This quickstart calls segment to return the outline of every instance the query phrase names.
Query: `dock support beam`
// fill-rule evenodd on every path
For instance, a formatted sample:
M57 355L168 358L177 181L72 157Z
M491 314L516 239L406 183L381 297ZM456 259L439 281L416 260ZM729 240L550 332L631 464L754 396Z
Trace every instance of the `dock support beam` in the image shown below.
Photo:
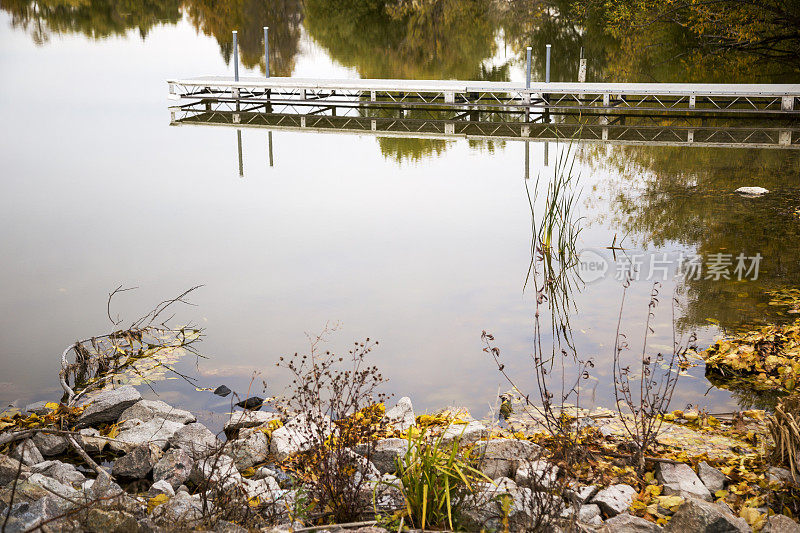
M531 60L532 48L527 46L526 53L527 58L526 65L526 89L530 89L531 79Z
M238 49L238 31L232 31L233 45L233 52L234 74L234 79L237 83L239 80L239 72Z
M784 111L792 111L794 108L794 103L795 97L793 96L783 96L782 99L781 109Z
M547 43L546 48L546 57L545 78L545 82L548 83L550 82L550 69L551 49L551 45Z

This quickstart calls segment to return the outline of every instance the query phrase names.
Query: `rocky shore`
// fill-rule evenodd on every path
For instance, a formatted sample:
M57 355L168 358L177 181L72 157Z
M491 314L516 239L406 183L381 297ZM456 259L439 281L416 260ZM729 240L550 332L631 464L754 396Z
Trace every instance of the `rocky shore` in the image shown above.
M308 421L302 413L289 418L262 411L235 411L217 436L190 413L156 400L143 399L135 387L125 386L103 390L86 400L70 428L35 425L29 430L6 427L0 434L4 452L0 457L0 507L5 531L118 531L123 532L181 530L246 531L305 531L314 529L308 517L309 504L303 484L285 465L309 447ZM689 412L665 422L662 441L683 444L683 457L656 459L654 471L637 484L630 470L613 462L593 465L594 479L565 479L561 467L547 459L541 446L532 440L532 420L511 419L507 429L474 419L463 413L449 424L435 425L443 417L415 415L410 398L402 398L382 418L388 436L367 447L354 446L351 451L358 465L353 475L364 476L363 496L366 516L388 515L407 506L396 466L409 450L409 439L402 436L421 426L440 432L441 442L471 448L487 481L476 486L475 504L464 512L473 530L526 530L541 510L542 497L555 512L546 530L645 532L733 531L798 532L800 526L786 515L770 513L762 497L735 511L724 499L729 490L738 490L725 466L753 451L748 442L699 428ZM585 418L605 447L621 439L619 420L609 415ZM763 486L765 497L779 487L790 491L795 483L788 470L772 467ZM19 415L17 421L46 419L58 406L54 404L35 404ZM351 525L325 526L324 530L385 531L380 521L366 520Z

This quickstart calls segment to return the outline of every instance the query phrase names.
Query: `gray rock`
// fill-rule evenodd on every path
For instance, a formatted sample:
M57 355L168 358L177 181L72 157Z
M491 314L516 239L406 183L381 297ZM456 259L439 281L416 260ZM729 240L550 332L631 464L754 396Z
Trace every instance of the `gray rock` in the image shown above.
M408 451L408 440L400 438L381 439L375 443L367 455L367 448L362 446L354 448L357 453L367 456L381 474L394 473L397 469L397 458L402 459Z
M100 438L100 432L94 428L84 428L79 431L79 435L75 436L76 441L90 454L100 454L108 443L108 439Z
M682 463L677 464L659 463L658 473L657 475L658 479L663 485L663 493L666 495L678 495L684 497L696 497L707 501L711 501L712 497L709 491L689 465Z
M4 486L12 482L17 477L18 473L23 477L27 476L30 471L29 467L23 464L18 460L6 455L0 454L0 487Z
M308 450L315 442L321 442L324 438L326 431L313 421L305 414L301 414L291 419L283 426L272 432L270 443L270 450L277 460L280 461L296 453Z
M196 421L196 417L188 411L176 408L162 401L156 400L143 400L137 402L123 411L119 418L120 422L130 419L136 418L144 422L157 418L163 419L184 424Z
M754 186L746 186L738 188L735 192L748 197L754 197L761 196L770 192L769 190L762 187Z
M185 492L178 492L172 498L165 503L156 507L153 511L151 515L156 522L173 528L178 524L189 526L202 519L202 502L199 495L192 496Z
M60 455L68 449L68 441L62 436L48 433L38 432L31 438L44 457Z
M558 518L563 509L563 502L560 496L545 492L538 492L526 487L520 487L511 493L513 500L512 507L508 515L510 530L515 531L527 531L537 522L549 523Z
M517 483L511 479L507 477L500 477L493 481L497 491L501 493L509 493L517 489L518 487Z
M784 468L771 466L768 470L768 482L779 482L785 484L794 484L796 483L792 474L790 470Z
M271 477L268 477L257 480L243 478L242 483L247 499L258 498L263 503L274 501L277 495L282 494L282 490L275 479Z
M160 449L158 446L146 445L135 448L122 457L115 461L112 470L112 474L116 477L130 479L142 479L148 476L159 459Z
M238 411L231 414L229 419L224 426L224 433L229 436L233 436L241 429L256 427L264 425L275 419L279 419L279 415L275 413L258 411Z
M673 532L678 533L690 532L697 533L749 533L751 529L744 519L736 517L729 513L724 512L721 508L711 503L698 498L689 497L673 516L664 529L665 533Z
M531 487L535 489L539 489L548 490L556 488L559 468L544 460L535 460L526 463L518 468L515 475L515 480L518 485Z
M100 391L95 395L80 404L82 405L89 404L85 411L81 414L77 421L76 427L80 428L102 423L116 421L122 413L129 407L140 400L141 396L135 388L129 385L113 389L104 389Z
M172 485L165 479L162 479L157 481L152 485L148 491L148 496L152 498L160 494L164 494L170 497L175 496L175 491Z
M215 524L214 533L248 533L249 530L237 524L228 521L220 520Z
M606 520L602 527L597 531L600 533L654 533L659 532L663 529L659 525L641 518L633 516L627 513L623 513Z
M108 532L119 533L137 533L139 529L138 523L135 517L131 514L125 511L119 510L103 509L95 507L89 510L85 521L86 531L93 533L104 533Z
M111 448L127 452L137 447L149 444L155 445L162 449L165 449L171 438L180 430L186 426L178 422L171 421L160 418L154 418L147 421L124 430L119 433L116 438L117 442L110 442Z
M227 453L233 458L237 468L243 470L265 461L269 455L269 440L264 432L254 429L249 429L239 433L245 437L230 442L227 447Z
M43 462L44 458L36 446L32 439L26 439L19 443L10 456L28 466Z
M86 477L76 469L74 465L56 460L51 460L40 463L31 467L31 473L39 473L56 480L65 485L81 484L86 481Z
M528 441L503 438L505 439L494 439L476 445L476 452L481 458L480 468L487 476L493 479L502 476L512 478L521 465L537 458L541 453L540 447Z
M570 482L564 492L566 497L571 501L583 504L590 500L599 491L599 487L596 485L592 485L582 486L574 482Z
M711 494L723 489L728 481L727 476L717 469L709 465L705 461L701 461L698 466L698 476L702 482Z
M255 473L251 478L255 480L262 479L269 477L276 478L276 482L279 474L275 471L265 466L263 466L256 469Z
M84 491L89 499L105 499L109 500L124 497L125 493L119 485L113 481L110 476L98 476Z
M480 422L472 420L465 424L451 424L444 432L442 436L442 444L447 445L458 439L461 445L474 443L488 435L486 427Z
M70 485L65 485L54 479L46 476L40 473L33 473L27 478L27 482L38 485L48 491L49 493L54 494L66 500L75 500L79 492Z
M200 423L192 423L178 429L170 441L171 445L185 450L195 460L206 457L216 451L222 443L207 427Z
M206 482L213 485L219 485L224 489L241 484L243 478L236 468L233 459L226 455L216 454L196 462L195 461L189 480L197 485Z
M186 451L180 448L172 448L166 452L162 458L153 466L153 477L154 481L167 481L175 490L188 480L193 468L194 461Z
M601 512L599 506L596 504L586 504L580 506L577 516L578 520L585 523L589 523L594 517L600 517Z
M787 516L782 514L777 514L768 518L766 524L762 530L762 533L800 533L800 525L796 522Z
M599 491L591 501L599 506L606 516L612 517L624 512L628 509L633 499L636 494L636 490L629 486L624 484L616 484L608 487Z
M38 401L27 405L26 404L25 411L29 413L34 413L38 415L45 415L51 412L51 409L45 406L49 402L43 401Z
M3 529L6 533L27 531L36 529L37 526L55 518L63 514L68 507L63 504L64 500L52 495L48 495L40 498L32 502L20 502L12 507L9 523ZM50 522L51 530L58 530L58 522ZM5 515L1 521L0 522L4 521Z
M384 421L398 431L405 431L410 427L415 425L415 417L412 403L409 397L402 397L394 407L385 413Z

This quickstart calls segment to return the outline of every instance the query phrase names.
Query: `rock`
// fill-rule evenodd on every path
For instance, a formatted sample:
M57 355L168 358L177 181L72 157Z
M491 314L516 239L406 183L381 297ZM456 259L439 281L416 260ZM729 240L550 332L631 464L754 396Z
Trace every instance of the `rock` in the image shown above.
M214 533L248 533L249 530L237 524L228 521L220 520L215 524Z
M629 486L624 484L616 484L608 487L599 491L590 502L597 504L606 515L610 517L615 516L627 510L636 494L636 490Z
M170 445L186 450L194 460L206 457L216 451L222 443L207 427L200 423L191 423L179 429L170 440Z
M401 431L405 431L410 427L415 425L415 419L413 407L411 400L407 397L402 397L393 408L386 412L384 419L385 422L396 430Z
M236 468L233 459L227 455L217 454L195 462L189 480L197 485L206 482L213 484L218 484L225 488L241 484L243 478Z
M30 471L29 467L23 464L18 460L6 455L0 454L0 488L12 482L17 477L18 473L23 477L26 477Z
M44 457L58 455L66 451L69 446L67 440L62 436L48 433L38 432L32 437L33 442L42 454Z
M514 478L519 486L528 486L537 489L549 490L557 487L557 476L559 471L558 467L544 460L534 460L526 463L517 470Z
M408 451L408 440L401 438L390 438L377 441L369 452L365 446L358 446L354 448L354 451L368 458L375 466L381 474L394 473L397 469L397 458L402 459Z
M24 440L18 444L10 456L28 466L43 462L44 458L31 438Z
M325 433L321 427L316 423L308 418L307 414L301 414L289 420L284 426L273 431L270 441L270 450L277 460L280 461L295 453L308 450L314 442L320 442L323 440Z
M218 387L213 391L213 394L223 397L227 397L232 391L227 386L223 385L222 385Z
M45 415L51 412L51 409L45 406L49 402L43 401L38 401L27 405L26 404L25 411L29 413L33 413L39 415Z
M178 422L171 421L160 418L152 418L152 419L124 430L117 435L116 440L121 442L110 442L111 448L127 452L137 447L149 444L153 444L163 450L177 432L186 426Z
M43 488L48 492L56 495L68 501L71 500L75 500L79 493L70 485L66 485L52 478L46 476L40 473L33 473L25 480L30 483L35 484Z
M275 479L271 477L267 477L257 480L243 478L242 482L245 493L248 499L257 498L263 503L273 501L280 494L282 494L282 490Z
M754 197L761 196L770 192L769 190L762 187L744 186L746 187L741 187L735 190L735 192L748 197Z
M507 477L500 477L493 481L497 491L501 493L506 493L511 492L517 489L518 487L517 483L511 479Z
M51 460L40 463L31 467L31 472L36 473L40 473L46 476L54 479L65 485L81 484L86 481L86 477L76 469L74 465L56 460Z
M118 420L122 422L126 420L136 418L144 422L157 418L163 419L184 424L190 423L196 421L196 417L188 411L176 408L162 401L154 400L143 400L137 402L130 407L123 411Z
M108 442L105 438L100 438L100 432L94 428L84 428L79 431L79 435L75 436L77 442L90 454L100 454Z
M253 396L238 402L234 405L243 409L252 410L260 410L265 400L258 396Z
M710 493L713 494L720 490L724 489L728 480L727 476L717 469L709 465L705 461L701 461L698 466L698 476Z
M699 533L743 533L752 531L746 521L725 512L717 506L698 498L688 497L683 505L677 511L664 529L665 533L673 532L678 533L688 532Z
M521 487L511 493L513 500L512 507L508 516L510 531L527 531L538 522L549 523L558 518L563 508L563 501L559 496L545 492L538 492L526 487Z
M541 453L539 446L528 441L502 438L504 439L493 439L476 446L476 452L481 459L480 468L487 476L493 479L502 476L512 478L521 465L537 458Z
M142 479L148 476L157 462L160 458L160 448L156 445L146 445L135 448L114 462L112 470L112 474L116 477L130 479Z
M568 486L565 490L565 496L571 501L581 504L583 504L590 500L599 490L598 485L593 485L581 486L574 482L570 482Z
M154 481L166 481L175 489L185 483L192 471L194 461L186 451L180 448L172 448L166 452L160 460L153 466L153 477Z
M663 485L663 493L666 495L678 495L684 497L697 497L711 502L712 497L709 491L688 464L681 463L677 464L663 463L659 463L658 473L657 475L658 479Z
M768 482L779 482L785 484L795 484L794 478L790 470L784 468L771 466L768 470Z
M132 405L141 400L141 396L135 388L129 385L113 389L104 389L80 405L85 405L89 403L88 407L83 412L78 419L76 426L80 428L102 423L116 421L123 412Z
M84 490L89 499L112 499L123 498L126 494L118 484L111 480L110 476L98 476L89 487Z
M202 501L199 495L192 496L185 492L178 492L170 500L163 504L158 506L153 510L152 515L153 519L158 523L162 523L169 528L177 528L179 524L184 527L189 526L202 519Z
M157 481L152 485L148 491L148 497L154 497L160 494L164 494L170 497L175 496L175 491L173 487L167 480L163 479Z
M782 514L777 514L768 518L766 524L762 530L762 533L800 533L800 525L787 516Z
M87 531L94 533L104 533L108 532L119 533L138 533L138 523L134 516L124 511L103 509L94 507L89 510L85 523Z
M265 433L256 429L245 430L247 436L230 442L226 451L233 458L237 468L243 470L255 465L266 460L269 455L269 440Z
M452 424L443 432L441 444L446 445L451 444L454 440L458 440L462 445L467 444L471 444L487 436L488 434L486 427L480 422L472 420L465 424Z
M599 528L598 533L654 533L659 532L663 529L654 523L638 517L633 516L627 513L623 513L609 519Z
M253 480L263 479L267 477L277 478L279 473L265 466L257 468L252 478Z
M250 428L264 425L275 419L279 419L279 415L270 412L254 411L238 411L231 414L230 419L224 424L224 433L230 437L234 435L241 429L246 428Z
M3 526L3 531L7 533L41 530L38 526L63 514L68 507L63 504L64 501L52 495L48 495L40 498L32 502L21 502L13 506L9 518L9 523ZM48 522L48 531L59 530L60 521ZM0 522L5 522L5 515ZM65 530L69 530L68 526Z
M599 506L596 504L584 504L586 505L581 505L578 511L577 517L580 522L589 523L592 519L596 517L600 517L601 512Z

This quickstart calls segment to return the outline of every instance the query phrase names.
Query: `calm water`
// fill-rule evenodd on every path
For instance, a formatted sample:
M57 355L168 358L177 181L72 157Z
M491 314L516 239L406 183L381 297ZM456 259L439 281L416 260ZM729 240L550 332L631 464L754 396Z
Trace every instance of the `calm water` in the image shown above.
M196 284L206 284L177 316L206 328L202 350L210 359L181 363L204 386L246 390L256 371L274 394L282 392L286 378L272 366L279 356L306 349L306 337L333 321L341 324L329 347L344 352L352 341L369 336L381 342L372 359L390 379L388 392L411 396L420 411L456 402L482 415L504 385L480 347L481 330L494 332L513 373L528 387L534 294L523 289L530 258L530 212L524 177L524 144L420 140L273 132L273 166L269 166L267 130L242 131L243 178L240 174L236 129L169 126L166 78L231 73L230 29L239 29L243 75L263 73L261 26L270 25L273 75L336 77L399 77L522 80L523 46L554 42L554 79L574 80L581 43L590 58L608 57L606 38L552 23L532 31L511 14L492 13L488 5L445 2L444 14L403 14L374 3L311 1L232 2L223 9L210 2L153 2L135 9L97 0L84 4L0 2L0 150L2 174L0 181L0 400L5 405L59 397L57 373L60 351L73 340L107 332L106 294L119 284L141 288L118 299L114 312L132 319L163 298ZM581 248L595 250L610 263L608 275L573 292L575 311L571 319L579 353L595 359L594 403L612 406L610 361L622 290L609 246L617 235L630 256L671 260L663 292L679 291L677 317L680 331L697 331L704 345L724 331L779 318L764 291L799 286L800 156L797 150L698 148L581 144L572 150L580 180ZM762 254L758 281L674 279L674 259L681 254ZM693 403L721 411L737 403L729 392L711 388L697 367L676 392L676 404ZM226 403L172 379L155 387L163 399L193 409L224 412ZM623 327L638 339L652 282L642 279L630 288ZM561 147L550 143L546 167L543 143L530 143L531 176L549 180ZM653 350L668 350L672 339L667 296L657 319ZM619 79L604 59L592 59L589 80ZM760 199L744 199L731 192L744 185L764 186L773 192ZM687 81L679 64L660 81ZM541 77L543 59L536 54L536 77Z

